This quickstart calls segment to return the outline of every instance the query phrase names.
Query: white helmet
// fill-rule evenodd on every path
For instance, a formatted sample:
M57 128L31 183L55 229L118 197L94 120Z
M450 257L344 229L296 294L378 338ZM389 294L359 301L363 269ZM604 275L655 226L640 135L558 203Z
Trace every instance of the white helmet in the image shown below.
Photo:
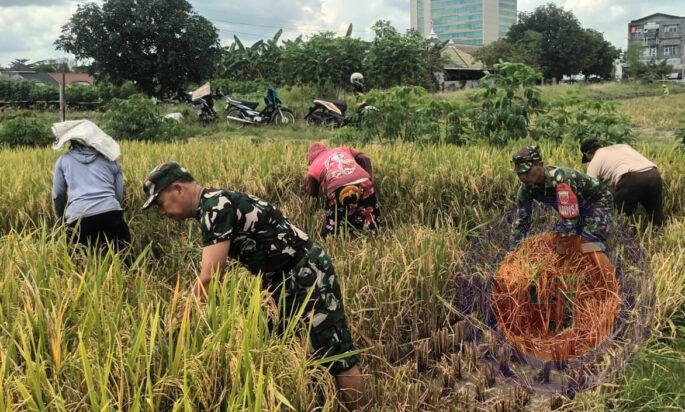
M350 77L350 81L353 85L364 86L364 78L362 74L358 72L354 72Z

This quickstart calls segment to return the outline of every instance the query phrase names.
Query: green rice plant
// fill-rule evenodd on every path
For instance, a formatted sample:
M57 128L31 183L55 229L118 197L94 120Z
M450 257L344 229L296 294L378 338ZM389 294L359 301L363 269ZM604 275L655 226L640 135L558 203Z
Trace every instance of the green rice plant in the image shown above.
M177 159L206 187L223 187L249 192L275 203L291 221L312 235L332 257L360 358L372 410L442 410L449 404L456 410L494 410L498 402L516 398L513 389L498 380L492 388L481 386L486 372L472 360L472 350L459 342L450 303L459 292L453 283L475 232L512 204L518 184L510 166L510 155L531 138L495 147L480 142L465 146L368 143L354 146L370 155L385 223L377 234L321 239L316 235L324 219L318 202L305 196L306 150L310 141L335 137L329 130L264 128L236 131L218 126L203 136L173 143L121 142L126 183L124 208L133 236L134 263L129 267L113 252L101 256L69 246L63 228L56 225L50 205L51 172L59 154L45 148L0 150L4 190L0 205L0 409L5 410L288 410L337 410L335 387L329 374L308 357L307 318L291 321L284 335L275 335L267 328L269 316L278 316L274 300L261 289L261 280L234 264L210 285L208 302L201 306L184 298L200 264L199 230L195 223L180 224L139 208L145 198L140 182L160 162ZM657 317L651 341L640 353L623 379L577 397L573 410L664 410L682 408L683 398L678 394L683 320L680 314L685 295L682 233L685 229L685 153L676 149L672 139L664 142L639 141L634 147L658 164L664 178L668 223L662 230L641 235L655 274ZM542 140L540 144L546 163L582 168L577 142ZM535 396L524 402L529 408L550 403L549 398Z

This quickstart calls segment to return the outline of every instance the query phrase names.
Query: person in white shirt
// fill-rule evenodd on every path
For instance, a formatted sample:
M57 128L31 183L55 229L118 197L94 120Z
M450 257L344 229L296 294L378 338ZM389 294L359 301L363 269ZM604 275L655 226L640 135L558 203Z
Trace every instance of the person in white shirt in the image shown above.
M627 144L619 144L604 146L596 139L587 139L581 143L582 163L589 163L587 170L588 175L594 177L611 188L614 196L614 202L617 209L628 215L632 215L640 204L644 207L653 225L658 227L664 223L663 204L663 182L656 165Z

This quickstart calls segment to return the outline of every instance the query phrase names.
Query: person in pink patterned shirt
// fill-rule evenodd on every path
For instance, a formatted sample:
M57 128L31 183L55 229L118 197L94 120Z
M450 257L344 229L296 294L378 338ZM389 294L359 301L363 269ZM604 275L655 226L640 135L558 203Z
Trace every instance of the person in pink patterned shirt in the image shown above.
M345 146L328 149L325 144L319 141L311 144L308 149L307 158L309 166L307 177L306 192L313 197L317 197L320 190L324 193L326 200L326 214L324 226L321 231L321 236L337 233L346 227L359 230L376 230L381 219L380 210L373 183L373 174L371 161L367 155Z

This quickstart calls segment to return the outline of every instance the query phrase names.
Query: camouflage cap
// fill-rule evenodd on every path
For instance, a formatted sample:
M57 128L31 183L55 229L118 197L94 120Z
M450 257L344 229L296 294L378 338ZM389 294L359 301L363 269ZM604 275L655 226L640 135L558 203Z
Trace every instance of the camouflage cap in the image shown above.
M188 171L175 161L169 162L163 163L154 168L143 182L143 191L148 198L142 208L146 209L151 206L160 193L166 188L174 182L182 178L193 178Z
M521 149L511 158L513 163L517 174L524 174L528 172L536 161L542 161L539 147L535 146L528 146Z

